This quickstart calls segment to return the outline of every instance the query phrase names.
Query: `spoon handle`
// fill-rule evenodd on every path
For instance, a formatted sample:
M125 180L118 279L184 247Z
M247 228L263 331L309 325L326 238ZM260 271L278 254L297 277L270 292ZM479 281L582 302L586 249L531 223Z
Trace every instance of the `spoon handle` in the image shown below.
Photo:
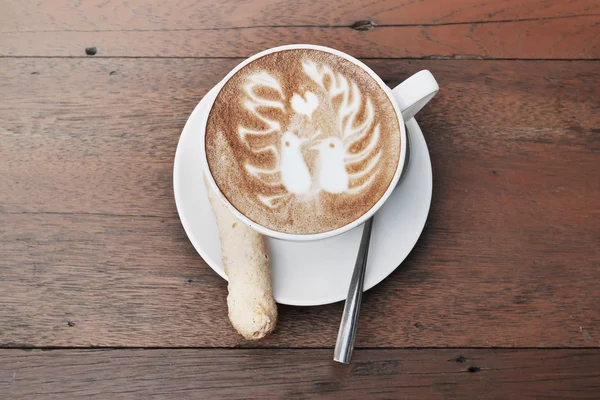
M358 320L363 290L365 273L367 262L370 241L373 221L373 217L365 222L356 262L351 280L349 289L342 317L334 352L334 361L346 364L350 363L351 359L357 330Z

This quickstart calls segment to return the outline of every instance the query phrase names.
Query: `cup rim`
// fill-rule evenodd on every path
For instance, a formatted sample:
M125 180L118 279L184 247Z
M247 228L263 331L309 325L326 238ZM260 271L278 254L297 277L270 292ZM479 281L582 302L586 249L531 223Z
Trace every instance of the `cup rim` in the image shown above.
M210 186L209 190L213 190L230 211L240 220L254 230L264 235L277 239L289 241L310 241L324 239L342 234L360 225L373 216L389 197L397 185L403 168L406 155L406 130L403 118L397 102L394 98L392 91L372 69L357 59L341 51L324 46L308 44L294 44L274 47L257 53L241 62L234 68L208 92L206 96L211 96L208 101L201 126L201 159L206 179ZM326 52L343 58L357 65L371 76L385 92L397 115L401 135L400 154L394 175L386 191L373 206L357 219L341 227L329 231L303 234L286 233L270 229L250 219L234 207L220 190L213 177L208 164L205 143L207 121L217 96L227 81L241 69L255 60L272 53L297 49L311 49Z

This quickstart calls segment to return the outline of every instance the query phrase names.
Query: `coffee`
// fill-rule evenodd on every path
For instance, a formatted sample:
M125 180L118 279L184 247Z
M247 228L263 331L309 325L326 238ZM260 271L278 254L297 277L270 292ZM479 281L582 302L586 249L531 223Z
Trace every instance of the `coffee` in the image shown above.
M397 114L387 94L365 70L346 59L324 51L309 49L298 49L274 52L257 59L242 68L227 81L217 96L207 121L205 141L207 159L210 172L221 192L237 210L251 220L274 231L295 234L311 234L329 231L346 225L359 218L376 204L391 184L400 158L401 133Z

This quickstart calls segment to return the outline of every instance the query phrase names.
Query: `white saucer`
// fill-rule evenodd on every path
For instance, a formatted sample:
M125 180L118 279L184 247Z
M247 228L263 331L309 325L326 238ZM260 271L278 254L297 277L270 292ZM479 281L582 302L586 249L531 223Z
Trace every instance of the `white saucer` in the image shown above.
M361 226L336 237L313 242L287 242L269 238L267 242L271 263L275 298L278 303L291 305L306 306L327 304L345 299L357 253L362 230ZM424 227L430 207L432 192L432 170L427 146L420 128L415 119L406 122L411 145L410 164L405 178L375 216L365 282L365 290L370 289L384 279L400 265L415 245ZM174 164L174 192L178 212L184 228L192 244L209 266L227 280L222 263L220 245L216 223L206 193L200 156L200 132L206 101L215 94L209 92L196 107L190 116L182 132L177 149Z

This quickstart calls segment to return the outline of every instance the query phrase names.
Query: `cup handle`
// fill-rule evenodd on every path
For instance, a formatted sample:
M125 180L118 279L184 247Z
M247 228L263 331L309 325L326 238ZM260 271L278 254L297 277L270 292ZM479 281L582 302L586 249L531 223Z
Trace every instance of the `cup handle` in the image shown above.
M398 104L405 122L412 118L418 112L434 97L439 90L439 85L429 70L421 70L410 77L401 83L392 90L393 95Z

